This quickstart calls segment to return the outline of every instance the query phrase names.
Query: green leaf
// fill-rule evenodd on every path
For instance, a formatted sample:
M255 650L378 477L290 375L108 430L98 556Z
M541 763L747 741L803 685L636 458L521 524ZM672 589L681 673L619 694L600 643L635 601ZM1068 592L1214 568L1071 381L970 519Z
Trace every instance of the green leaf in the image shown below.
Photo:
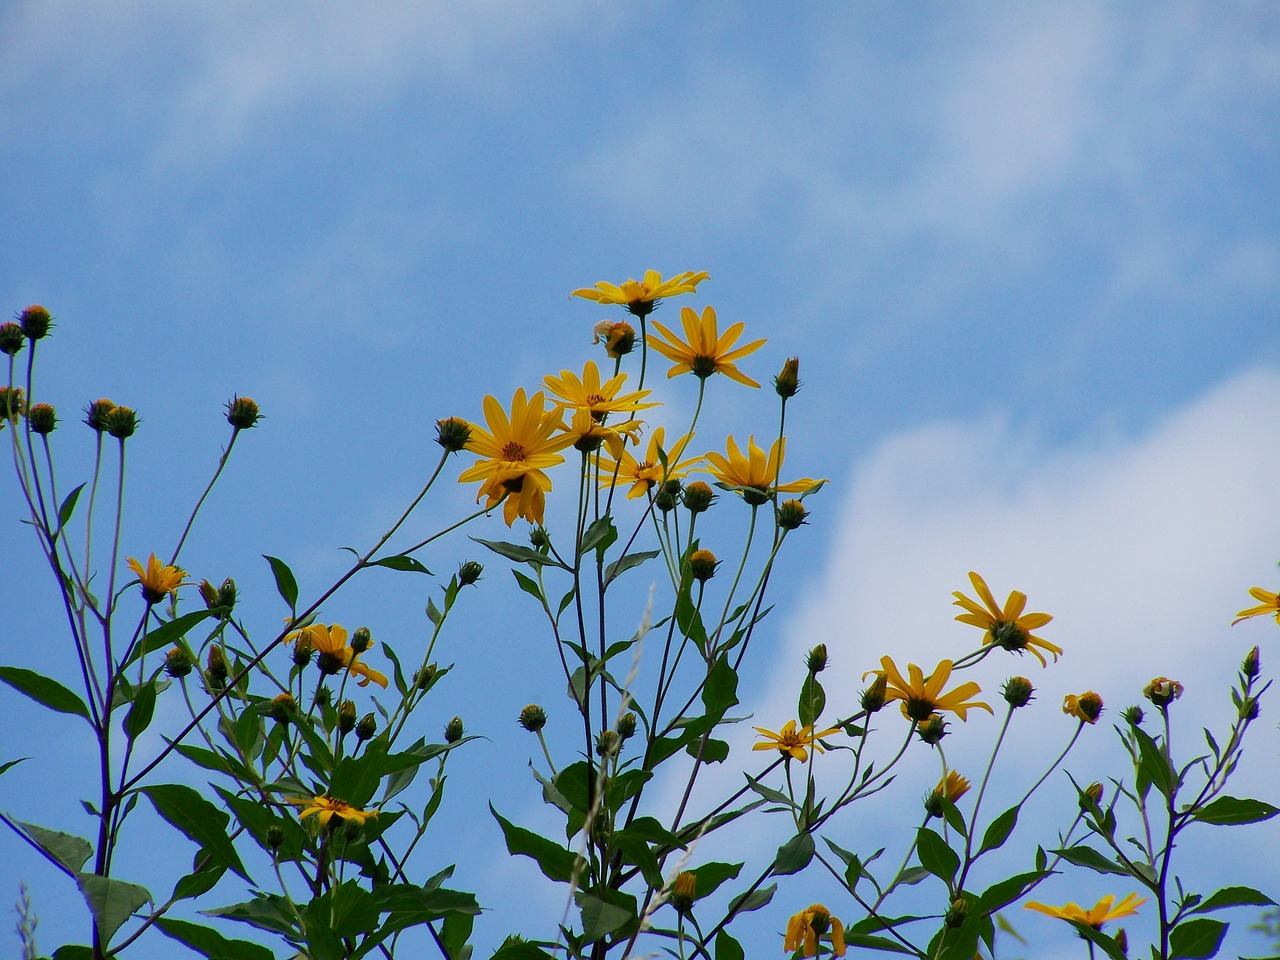
M148 796L159 815L204 850L215 864L227 867L247 882L251 882L226 831L230 817L189 786L174 784L161 784L141 788L140 792Z
M79 495L86 484L82 483L71 491L63 501L58 512L58 528L53 535L53 540L56 540L61 531L73 514Z
M715 941L715 960L745 960L745 955L741 944L724 930L720 930Z
M536 565L549 565L569 569L553 558L530 547L506 542L485 540L480 538L471 537L472 540L509 559Z
M1015 828L1019 810L1018 805L1010 808L996 818L988 827L984 834L978 855L988 850L996 849L1002 846Z
M738 676L728 662L728 658L723 656L718 658L708 674L702 694L702 698L708 716L717 721L724 716L725 712L739 702L736 693Z
M770 801L784 805L788 807L795 806L787 795L775 789L766 786L757 780L753 779L749 774L744 774L749 783L750 788L761 796Z
M519 585L522 590L541 602L544 601L543 592L535 580L519 571L513 569L512 572Z
M217 908L198 911L204 916L234 920L273 933L294 937L299 934L293 919L294 909L282 895L260 894L253 900Z
M609 900L581 891L575 894L575 900L581 909L584 936L590 941L600 940L621 929L637 918L637 904L634 896L616 891L608 891Z
M52 960L93 960L93 952L90 947L82 945L64 945L53 951Z
M164 623L147 633L122 666L126 666L135 662L141 657L158 649L170 646L199 623L215 614L213 609L205 609L185 614Z
M1227 930L1227 923L1209 918L1196 918L1177 924L1170 933L1170 960L1200 960L1213 957L1217 954Z
M156 920L156 925L169 937L183 944L205 957L217 960L273 960L273 953L265 947L246 941L226 938L214 929L180 919L164 917Z
M132 741L145 731L152 721L156 700L156 685L152 682L147 682L140 687L123 721L123 729L127 739Z
M489 960L555 960L555 958L533 943L525 941L517 942L504 942Z
M89 873L76 873L76 881L93 916L103 945L108 945L120 926L145 904L154 901L149 892L141 886Z
M979 900L982 910L988 914L993 913L1019 898L1032 886L1056 871L1041 870L1019 874L996 883L986 889L982 894Z
M204 869L189 874L179 879L173 890L172 899L176 901L200 896L212 889L226 872L226 868L221 866L209 866Z
M1245 886L1230 886L1218 890L1189 912L1195 914L1208 912L1229 907L1245 905L1256 906L1272 906L1276 905L1273 900L1255 889Z
M489 809L501 826L509 854L529 857L535 861L546 877L558 882L569 882L579 858L571 851L533 832L514 825L500 816L490 803Z
M279 594L289 607L291 612L295 612L299 590L296 580L288 565L278 558L267 555L263 555L271 567Z
M1267 820L1280 813L1280 809L1265 802L1251 799L1239 799L1227 796L1222 796L1192 813L1195 820L1212 825L1229 825L1253 823Z
M802 727L813 725L821 714L825 706L825 691L814 674L810 673L807 677L803 685L799 696L798 711L799 722Z
M77 715L89 720L89 712L81 698L56 681L29 670L15 667L0 667L0 681L4 682L33 700L57 712Z
M729 756L730 746L728 742L716 739L707 739L701 746L701 759L703 763L721 763ZM691 756L697 756L698 747L691 743L686 749Z
M1101 948L1104 953L1113 960L1127 960L1125 953L1120 949L1113 937L1078 921L1069 921L1082 938Z
M659 555L659 551L643 551L626 555L609 564L605 570L604 582L606 586L623 573Z
M1139 773L1162 793L1167 799L1173 796L1178 784L1178 779L1169 760L1156 742L1141 727L1131 726L1132 731L1138 741L1140 752Z
M89 841L74 835L48 829L29 823L15 821L16 825L49 856L60 864L72 875L80 872L93 853L93 848Z
M1081 844L1068 848L1058 849L1051 851L1056 855L1075 865L1085 867L1100 873L1128 876L1130 872L1113 861L1109 860L1096 850L1086 845Z
M580 549L580 557L595 549L598 553L601 560L606 549L619 538L611 516L605 515L597 519L590 524L583 536Z
M950 886L959 867L960 861L959 856L949 847L944 839L933 830L926 827L917 829L917 851L921 865L932 874L938 877Z
M0 764L0 774L4 773L11 768L24 761L31 758L20 758L15 760Z
M404 554L385 557L369 562L367 566L378 566L399 571L413 572L430 575L430 571L419 560Z
M777 888L777 883L738 896L731 901L728 910L728 917L756 910L766 905L772 900Z
M815 851L815 845L812 837L808 832L798 834L778 849L773 866L773 873L780 875L789 875L794 874L805 868L813 858Z
M695 900L704 898L712 893L725 882L738 876L743 866L743 863L708 862L690 871L696 877L695 890Z

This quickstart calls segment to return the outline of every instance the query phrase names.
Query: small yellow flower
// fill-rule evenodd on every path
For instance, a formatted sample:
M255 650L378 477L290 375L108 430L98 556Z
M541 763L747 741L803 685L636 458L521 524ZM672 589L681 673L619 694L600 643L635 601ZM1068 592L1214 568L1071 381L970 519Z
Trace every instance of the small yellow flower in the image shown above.
M1027 598L1021 591L1012 591L1003 607L998 604L983 578L972 570L968 575L985 608L958 591L954 592L954 604L967 612L954 617L958 621L976 626L985 631L983 645L994 643L1005 649L1018 652L1029 651L1039 659L1043 666L1047 666L1047 660L1037 647L1051 654L1056 661L1063 651L1057 645L1033 635L1032 631L1050 622L1053 618L1047 613L1023 613Z
M519 515L534 524L541 524L545 507L545 493L551 489L551 482L543 470L564 461L558 452L573 443L573 435L563 432L563 423L556 410L546 410L544 394L539 392L528 398L522 387L514 393L510 418L493 396L486 396L483 404L488 430L473 423L466 448L484 457L459 476L459 482L484 481L476 499L487 498L486 510L505 500L504 519L509 527Z
M829 940L834 956L841 957L845 955L844 927L840 920L832 916L825 906L814 904L789 919L784 944L784 951L802 951L803 957L814 957L817 953L819 939L824 937Z
M352 806L343 800L325 795L320 795L309 798L290 798L288 802L304 807L299 813L300 820L315 814L321 827L329 827L331 820L346 821L353 821L362 826L367 820L378 817L379 810L364 811Z
M644 460L638 460L630 452L620 451L620 455L612 458L602 455L599 470L599 482L601 486L612 486L628 483L632 485L627 495L627 499L635 499L643 496L657 486L669 480L680 478L702 461L701 457L680 461L691 438L687 433L669 448L665 446L665 428L659 427L651 434ZM666 457L667 464L664 469L659 452Z
M971 786L970 781L962 776L956 770L948 770L935 788L934 793L943 797L951 802L955 803L969 791Z
M602 383L599 371L594 361L587 361L581 378L566 369L558 376L546 376L543 381L549 393L557 399L559 408L569 407L587 410L597 422L603 422L610 413L633 412L660 405L655 402L643 402L652 391L642 390L624 394L619 393L627 378L626 374L620 373Z
M1137 893L1131 893L1116 905L1114 895L1109 895L1103 898L1090 910L1085 910L1075 903L1068 903L1060 908L1035 902L1029 902L1024 905L1024 909L1030 909L1060 919L1079 922L1099 931L1105 922L1136 914L1139 906L1146 902L1148 898L1139 898Z
M776 749L783 754L802 762L806 761L808 756L806 747L811 746L819 753L825 752L818 739L840 732L838 727L816 732L811 724L797 730L797 721L791 720L782 727L781 731L776 733L761 727L754 727L766 740L752 746L754 751Z
M322 672L333 674L344 668L359 678L359 685L363 687L372 682L386 689L389 681L385 675L367 666L360 658L360 654L347 645L348 633L341 625L313 624L285 637L286 644L304 639L320 656L318 663Z
M924 721L937 711L953 711L962 721L967 720L968 709L984 709L993 714L992 708L984 702L970 701L971 697L982 691L977 682L969 681L944 694L943 689L952 671L952 660L942 660L928 679L924 678L921 668L914 664L908 664L909 680L904 678L892 659L885 655L881 660L881 671L869 671L864 677L877 673L883 675L887 682L885 701L900 700L903 715L916 722Z
M775 493L790 493L807 492L827 481L804 478L784 484L778 484L778 478L785 455L785 437L775 440L767 457L764 452L754 441L754 436L749 437L746 455L742 453L731 435L727 440L727 456L712 451L706 455L707 469L724 487L737 489L747 503L757 506L766 502Z
M1233 626L1243 620L1258 616L1274 616L1277 623L1280 623L1280 593L1271 592L1259 587L1254 587L1249 590L1250 595L1260 602L1260 605L1239 611L1236 618L1233 622Z
M1103 712L1103 700L1096 692L1088 691L1078 695L1065 695L1063 705L1063 712L1089 724L1095 724Z
M698 284L710 276L705 272L687 272L676 275L665 281L657 271L647 270L642 281L630 279L618 286L604 281L596 283L594 288L584 288L573 291L571 295L595 301L599 303L623 306L631 314L643 319L656 307L662 298L695 291Z
M596 450L603 444L614 459L621 456L628 439L634 446L637 442L644 423L637 420L630 420L612 425L607 425L594 418L588 409L576 409L566 431L571 435L574 448L584 453Z
M653 326L659 335L648 337L648 345L676 364L667 372L668 379L690 371L702 381L716 373L721 373L738 382L751 387L759 387L759 383L739 371L733 362L758 350L766 341L760 338L736 349L732 349L745 327L741 322L733 324L722 335L718 334L715 309L707 305L700 318L693 309L686 307L680 311L685 337L683 341L667 328L655 321Z
M127 565L138 577L144 598L148 604L157 604L168 594L173 594L180 586L185 585L185 571L176 566L161 564L153 552L149 557L145 568L136 558L131 557L127 558Z

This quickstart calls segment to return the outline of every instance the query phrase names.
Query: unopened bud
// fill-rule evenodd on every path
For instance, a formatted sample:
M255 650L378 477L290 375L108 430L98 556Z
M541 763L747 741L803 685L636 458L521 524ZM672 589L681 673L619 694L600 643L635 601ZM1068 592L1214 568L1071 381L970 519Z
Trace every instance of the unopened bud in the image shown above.
M257 403L249 397L236 396L226 403L226 417L230 425L237 430L253 428L262 417Z
M238 598L237 588L234 580L230 578L225 578L218 592L218 604L223 607L230 608L234 608Z
M40 435L47 435L55 429L58 421L56 416L55 409L52 405L45 403L38 403L30 407L28 411L28 421L33 432Z
M624 741L630 738L635 734L637 726L637 718L634 712L628 711L619 718L617 725L617 731L620 738Z
M1090 802L1095 805L1100 804L1104 794L1104 789L1101 783L1097 782L1093 782L1083 790L1080 799L1080 808L1087 810Z
M284 692L274 697L270 702L267 712L272 718L279 722L287 722L290 716L297 708L296 700L290 693Z
M1116 932L1114 939L1117 947L1122 954L1128 956L1128 938L1125 930L1122 928Z
M529 534L529 539L532 546L536 549L542 549L550 546L550 538L545 528L540 525L531 528Z
M866 713L871 714L878 712L884 705L887 692L887 677L880 671L875 671L876 677L861 695L860 703L862 708Z
M458 575L459 583L464 586L475 584L480 578L483 571L483 567L479 562L473 561L466 561L460 566Z
M357 721L356 705L350 700L344 700L340 705L338 713L338 730L340 735L344 736L349 733L355 728Z
M694 481L683 487L682 498L685 506L691 513L696 514L706 511L715 499L716 495L708 483L702 481Z
M612 757L617 755L621 745L621 738L616 730L603 730L596 736L596 753L602 757Z
M221 647L215 643L209 650L206 663L206 675L210 688L215 691L221 691L226 685L228 678L228 670Z
M1034 687L1028 678L1022 677L1012 677L1006 683L1003 689L1003 695L1006 701L1011 707L1016 709L1026 706L1033 697Z
M21 416L25 415L26 409L26 403L23 390L20 386L11 388L0 384L0 428L2 428L5 421L16 423Z
M24 336L33 341L46 336L52 324L52 317L46 308L38 304L34 304L24 309L18 316L18 321Z
M785 361L781 371L774 379L775 392L784 399L792 397L797 393L800 385L798 377L798 357L794 357Z
M809 512L798 499L789 499L779 506L777 512L777 522L779 527L784 530L793 530L806 523Z
M206 579L201 581L198 586L198 590L208 609L219 607L218 590L211 582Z
M345 842L350 843L359 840L363 832L363 826L361 821L351 818L343 819L342 826L342 835Z
M945 720L940 714L936 713L917 723L916 732L922 741L930 745L936 745L947 733Z
M464 731L463 721L460 716L455 716L447 724L444 731L444 737L447 743L455 743L462 739Z
M283 846L285 838L284 830L279 825L272 825L267 828L266 835L266 841L269 848L273 851L280 849Z
M468 422L458 417L449 417L436 421L437 435L436 442L447 452L458 452L465 448L470 439L472 428Z
M371 647L373 642L369 628L362 626L356 629L351 636L350 647L354 653L362 653L366 651Z
M687 913L691 908L696 898L696 874L690 871L680 871L677 875L673 884L669 900L673 907L680 913Z
M414 675L414 682L418 689L424 691L428 690L434 682L438 672L437 664L431 663L416 671Z
M963 925L967 916L967 902L962 899L955 899L950 905L944 916L944 922L947 927L952 928L957 928Z
M371 711L361 718L355 729L355 733L358 740L362 741L366 741L370 739L375 735L377 728L377 723L373 713Z
M1248 678L1256 677L1260 671L1260 655L1258 646L1254 646L1246 656L1242 664L1241 669L1242 673Z
M83 422L99 433L106 431L107 427L107 422L106 418L115 405L110 399L103 398L90 403L85 409L85 418Z
M537 704L529 704L522 709L518 717L518 724L529 732L537 732L545 726L547 718L544 708Z
M1255 720L1259 714L1259 705L1257 697L1246 697L1241 700L1238 710L1238 715L1240 719L1250 721Z
M1145 717L1145 713L1139 705L1131 705L1121 712L1122 718L1128 723L1133 726L1140 726Z
M664 482L655 497L654 504L660 512L667 513L674 509L680 501L681 489L681 480L672 478Z
M12 357L20 351L25 343L25 338L20 325L15 322L6 322L0 325L0 352Z
M822 672L827 667L828 661L828 651L825 643L820 643L811 649L807 656L806 661L807 670L811 674L816 674Z
M180 647L173 647L167 653L165 659L165 670L168 675L175 678L180 678L189 675L195 667L191 658Z
M702 584L713 577L719 562L712 551L704 549L700 549L693 552L689 557L690 572L694 578Z
M1155 678L1143 688L1143 695L1158 707L1164 708L1173 701L1181 697L1184 689L1180 682L1162 676Z
M104 422L106 431L116 438L122 440L131 437L136 430L139 421L135 411L130 408L122 406L115 406L105 415Z
M296 667L303 668L310 662L314 649L309 639L304 635L298 638L293 646L292 659L293 663Z

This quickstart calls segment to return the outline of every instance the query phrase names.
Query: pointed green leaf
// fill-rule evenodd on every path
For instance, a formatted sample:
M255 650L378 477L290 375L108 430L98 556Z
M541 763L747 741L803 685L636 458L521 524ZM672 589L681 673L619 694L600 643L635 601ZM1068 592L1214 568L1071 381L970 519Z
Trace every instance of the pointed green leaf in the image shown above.
M367 566L378 566L397 571L412 572L430 575L430 571L418 560L410 556L402 554L385 557L369 562Z
M1209 918L1197 918L1181 922L1170 932L1170 960L1202 960L1216 955L1227 930L1227 923Z
M80 494L86 484L82 483L71 491L63 501L58 512L58 530L54 532L53 539L56 540L62 529L72 516Z
M0 667L0 680L37 702L57 712L77 715L89 720L89 712L82 699L74 693L54 680L29 670L15 667Z
M617 540L618 535L611 516L605 515L592 522L584 533L581 544L580 557L595 549L602 560L605 550Z
M140 687L123 721L123 729L127 739L132 741L145 731L150 724L153 717L156 700L156 685L152 682L147 682Z
M164 623L147 633L126 660L123 666L131 664L141 657L156 650L173 645L180 638L202 621L216 614L214 609L204 609L185 614Z
M745 954L741 944L723 929L717 935L715 942L715 960L745 960Z
M803 685L799 696L798 711L799 722L802 727L813 725L821 714L825 706L825 691L814 674L809 673Z
M636 897L618 891L608 890L605 894L609 899L580 891L575 894L575 900L581 909L584 935L589 941L600 940L621 929L636 919L637 915Z
M776 892L777 884L776 883L738 896L731 901L728 910L729 917L759 909L769 903Z
M512 560L537 565L549 565L565 568L553 558L530 547L499 541L492 541L471 537L473 541L481 544L498 554Z
M794 874L805 868L812 859L815 851L815 845L812 836L807 832L798 834L778 849L773 866L773 873L780 875L789 875Z
M49 856L60 864L71 874L79 873L94 852L90 842L80 837L15 820L16 825Z
M1014 806L1005 811L990 824L985 832L979 851L979 855L987 850L996 849L1002 846L1015 828L1019 810L1019 806Z
M659 556L659 551L645 551L628 554L609 564L605 570L604 582L606 586L626 571L640 565L648 560Z
M273 960L273 953L265 947L246 941L226 938L214 929L180 919L164 917L157 920L156 924L166 935L211 960Z
M917 852L922 866L931 873L950 885L959 867L960 861L959 857L939 834L928 828L920 828L917 833Z
M1075 865L1085 867L1104 874L1129 875L1129 871L1108 859L1096 850L1086 845L1081 844L1070 848L1058 849L1051 851L1056 855Z
M295 577L287 564L278 558L267 555L263 555L271 567L279 594L289 607L291 612L295 612L299 590Z
M142 907L153 899L146 889L137 885L89 873L77 873L76 881L92 914L103 944L107 945L123 923Z
M1200 822L1216 825L1229 825L1253 823L1267 820L1280 813L1280 809L1265 802L1251 799L1240 799L1227 796L1221 796L1193 813L1194 819Z
M511 823L500 816L490 803L490 811L501 826L509 854L529 857L535 861L546 877L558 882L570 882L578 858L574 853L539 835Z
M1255 889L1245 886L1230 886L1218 890L1189 912L1195 914L1208 912L1229 907L1245 905L1256 906L1276 906L1275 901Z
M189 786L175 784L161 784L142 788L140 792L150 799L158 814L178 830L201 847L215 864L227 867L247 882L251 882L226 831L230 817Z

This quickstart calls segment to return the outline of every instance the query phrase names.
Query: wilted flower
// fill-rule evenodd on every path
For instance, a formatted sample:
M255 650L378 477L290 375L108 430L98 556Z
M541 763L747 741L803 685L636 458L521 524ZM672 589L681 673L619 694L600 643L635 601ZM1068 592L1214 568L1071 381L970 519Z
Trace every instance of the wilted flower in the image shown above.
M826 939L830 942L834 956L841 957L845 955L844 927L840 920L832 916L826 907L820 904L814 904L805 910L792 916L788 922L784 943L784 951L800 951L805 958L817 956L819 939Z
M1158 707L1164 707L1174 700L1180 698L1184 690L1183 686L1180 682L1161 676L1155 678L1143 688L1143 695Z
M633 351L635 340L635 332L633 327L625 321L613 321L605 320L596 324L593 329L594 335L593 343L603 342L608 356L613 359L617 359Z
M1096 692L1088 691L1078 695L1068 695L1064 698L1063 707L1063 712L1090 724L1095 724L1103 712L1103 700Z

